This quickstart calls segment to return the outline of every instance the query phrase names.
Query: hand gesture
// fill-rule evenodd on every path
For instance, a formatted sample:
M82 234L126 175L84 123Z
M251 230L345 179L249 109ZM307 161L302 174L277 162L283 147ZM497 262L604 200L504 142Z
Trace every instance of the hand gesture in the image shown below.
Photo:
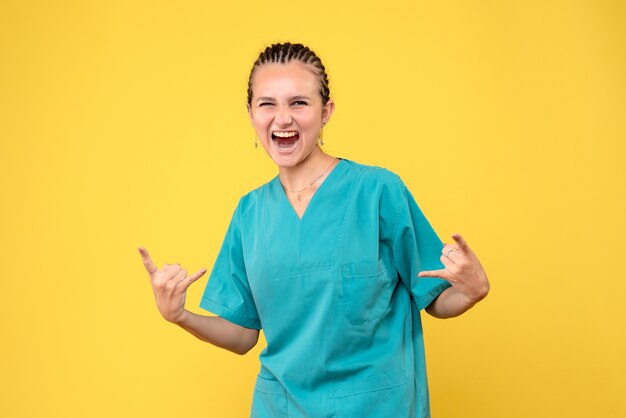
M143 263L148 273L158 309L163 317L169 322L178 323L182 320L186 312L184 308L185 304L187 288L205 273L207 269L202 269L191 276L187 276L187 271L181 268L180 264L164 264L163 268L159 270L152 261L146 249L139 248Z
M455 289L466 297L471 304L474 304L486 297L489 291L490 287L486 274L477 257L464 240L458 233L452 236L457 245L445 244L442 252L441 261L445 267L444 269L431 271L423 271L418 274L419 277L433 277L447 280Z

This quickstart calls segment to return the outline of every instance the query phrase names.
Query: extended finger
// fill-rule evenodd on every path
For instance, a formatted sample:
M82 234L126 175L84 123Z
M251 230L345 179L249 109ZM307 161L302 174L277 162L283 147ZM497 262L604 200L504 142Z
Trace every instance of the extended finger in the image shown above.
M142 260L145 268L149 274L152 274L157 271L157 268L152 261L146 249L139 246L138 250L142 257Z
M197 272L180 281L177 286L182 290L184 291L185 290L193 283L205 274L207 270L203 268Z
M447 280L451 279L449 271L446 269L441 269L439 270L423 271L418 274L418 277L426 277L439 278Z
M459 247L462 251L466 251L469 250L469 247L463 237L459 234L453 234L452 237L458 245Z

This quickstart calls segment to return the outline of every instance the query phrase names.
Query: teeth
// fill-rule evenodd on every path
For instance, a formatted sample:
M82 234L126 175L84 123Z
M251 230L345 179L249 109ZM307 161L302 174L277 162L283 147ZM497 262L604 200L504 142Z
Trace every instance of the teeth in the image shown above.
M273 134L274 136L284 138L288 138L297 135L297 132L294 131L286 132L275 131Z

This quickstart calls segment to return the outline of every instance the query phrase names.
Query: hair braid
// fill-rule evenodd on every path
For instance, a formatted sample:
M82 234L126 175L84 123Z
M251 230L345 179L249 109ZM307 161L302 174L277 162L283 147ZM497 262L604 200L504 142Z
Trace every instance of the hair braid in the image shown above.
M313 67L314 73L317 75L320 87L320 94L324 105L330 100L330 93L328 77L325 68L320 59L313 51L303 44L298 43L294 44L288 42L286 43L279 43L268 46L264 51L260 53L251 70L248 81L247 100L249 106L252 100L252 78L257 68L266 63L278 63L285 64L294 60Z

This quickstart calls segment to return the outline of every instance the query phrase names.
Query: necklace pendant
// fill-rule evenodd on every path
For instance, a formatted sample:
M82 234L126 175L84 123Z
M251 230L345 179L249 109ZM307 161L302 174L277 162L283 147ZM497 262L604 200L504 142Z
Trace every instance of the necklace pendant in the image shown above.
M302 194L298 193L297 198L298 201L301 201L301 195Z

